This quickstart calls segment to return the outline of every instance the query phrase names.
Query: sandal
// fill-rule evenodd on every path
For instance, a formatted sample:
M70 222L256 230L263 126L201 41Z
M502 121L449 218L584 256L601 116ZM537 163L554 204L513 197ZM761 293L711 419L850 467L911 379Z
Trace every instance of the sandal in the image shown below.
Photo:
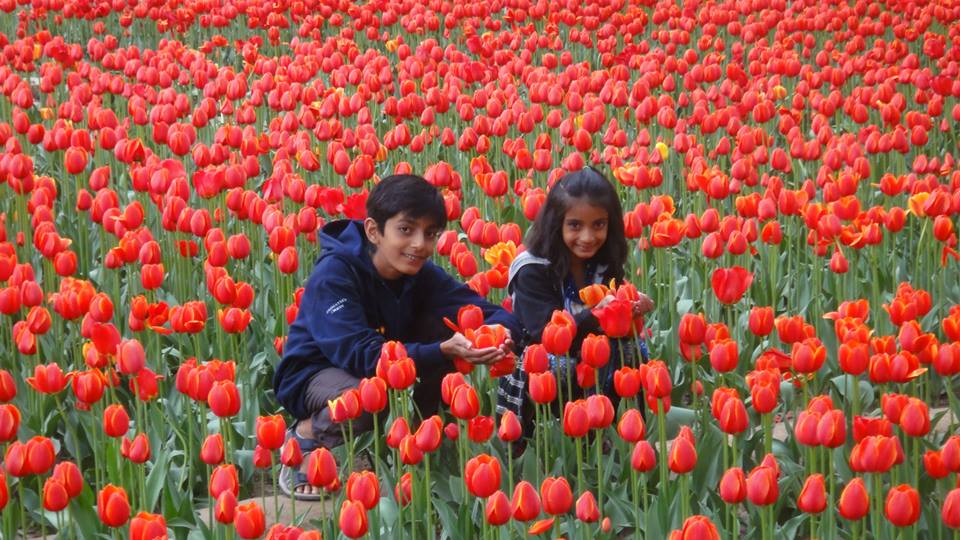
M306 474L301 471L297 468L293 468L282 465L278 481L281 492L288 496L297 500L308 501L317 501L322 499L323 495L319 493L305 493L295 491L299 488L311 485L308 480ZM319 442L314 439L310 439L299 436L296 431L297 423L287 429L287 440L295 438L300 446L301 451L305 456L310 452L314 451L322 446Z
M309 493L295 491L299 488L312 485L308 481L306 474L297 469L285 466L282 466L278 481L281 492L290 498L302 501L320 501L323 497L323 493Z

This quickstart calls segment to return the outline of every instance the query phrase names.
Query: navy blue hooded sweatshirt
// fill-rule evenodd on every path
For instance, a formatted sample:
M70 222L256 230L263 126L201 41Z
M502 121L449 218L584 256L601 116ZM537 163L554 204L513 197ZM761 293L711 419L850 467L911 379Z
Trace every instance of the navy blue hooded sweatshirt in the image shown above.
M488 302L431 261L427 261L416 275L403 277L389 285L377 272L369 253L369 244L361 221L340 220L324 225L320 237L322 252L306 284L298 314L290 328L282 359L274 375L274 390L278 400L296 419L310 416L303 402L306 386L311 377L325 367L336 366L360 378L374 375L383 342L390 340L402 341L420 373L449 363L440 352L440 341L421 342L424 328L443 328L442 318L447 317L455 321L460 307L472 304L482 308L486 324L502 324L518 340L522 334L521 326L513 316L501 307Z

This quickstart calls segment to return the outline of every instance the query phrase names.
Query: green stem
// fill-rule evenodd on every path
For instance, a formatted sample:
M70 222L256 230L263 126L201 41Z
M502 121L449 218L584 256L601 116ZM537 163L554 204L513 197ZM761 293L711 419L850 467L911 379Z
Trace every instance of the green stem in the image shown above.
M280 523L280 495L276 492L280 491L276 489L273 492L273 518L275 523ZM277 468L281 465L278 463L270 464L270 475L274 486L280 485L277 479ZM321 502L321 508L324 503Z
M659 505L661 526L667 527L666 504L662 503L666 501L667 479L667 463L665 414L663 410L663 400L657 400L657 409L659 454L658 458L659 474L659 480L658 495L661 499L661 504Z

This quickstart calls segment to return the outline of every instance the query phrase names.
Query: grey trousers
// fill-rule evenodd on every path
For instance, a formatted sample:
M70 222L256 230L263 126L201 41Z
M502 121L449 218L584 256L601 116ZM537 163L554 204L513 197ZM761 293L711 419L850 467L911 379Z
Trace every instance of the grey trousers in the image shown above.
M345 391L359 386L360 379L342 369L335 367L330 367L317 372L310 380L306 389L305 404L310 414L314 439L321 445L328 448L340 446L344 441L341 425L331 421L328 409L327 402L338 397ZM436 369L426 373L418 372L418 381L414 386L413 400L421 419L425 418L437 412L441 399L440 385L444 376L453 370L452 362L446 369ZM363 412L359 418L353 420L353 433L356 435L373 429L373 415ZM383 411L379 415L381 422L387 417L387 412ZM416 425L412 424L411 429L416 429Z

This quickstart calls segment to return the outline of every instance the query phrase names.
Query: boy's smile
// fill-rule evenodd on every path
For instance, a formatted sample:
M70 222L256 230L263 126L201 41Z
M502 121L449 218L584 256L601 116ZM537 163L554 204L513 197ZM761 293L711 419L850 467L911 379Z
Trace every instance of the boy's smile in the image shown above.
M382 233L373 219L369 218L363 224L369 241L377 248L371 257L379 275L385 279L392 280L397 279L404 275L415 275L432 255L441 230L432 220L426 217L415 218L409 217L403 212L386 220Z

